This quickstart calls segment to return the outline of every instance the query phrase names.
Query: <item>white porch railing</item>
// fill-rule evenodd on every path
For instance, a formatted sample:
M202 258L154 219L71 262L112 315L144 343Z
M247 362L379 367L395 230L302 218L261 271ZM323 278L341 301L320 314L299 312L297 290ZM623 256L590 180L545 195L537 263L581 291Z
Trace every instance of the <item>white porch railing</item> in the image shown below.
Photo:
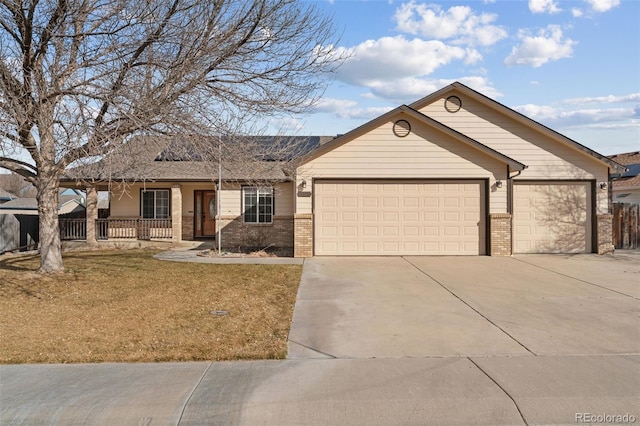
M136 239L140 240L163 239L172 239L172 223L171 219L152 219L130 218L109 218L107 219L96 219L96 237L98 240L121 239ZM86 219L63 219L59 219L60 227L61 240L86 240Z

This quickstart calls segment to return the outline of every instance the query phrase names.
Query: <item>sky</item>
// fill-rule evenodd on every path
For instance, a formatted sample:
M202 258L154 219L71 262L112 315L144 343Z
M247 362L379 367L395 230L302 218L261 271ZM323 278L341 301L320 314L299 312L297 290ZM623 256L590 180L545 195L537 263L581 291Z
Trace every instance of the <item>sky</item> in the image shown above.
M462 83L604 155L640 150L640 0L529 0L395 1L315 0L312 4L332 17L340 38L336 48L349 57L332 77L325 93L309 114L290 118L271 125L304 135L326 135L343 134L402 104L409 104L455 81Z

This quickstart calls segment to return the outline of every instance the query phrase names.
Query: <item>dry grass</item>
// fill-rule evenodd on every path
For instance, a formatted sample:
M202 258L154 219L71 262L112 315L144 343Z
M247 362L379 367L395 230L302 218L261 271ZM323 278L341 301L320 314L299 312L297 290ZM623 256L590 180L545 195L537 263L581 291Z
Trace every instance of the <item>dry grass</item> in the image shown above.
M283 358L286 354L286 342L301 271L301 266L285 265L222 265L169 262L153 259L154 251L131 250L125 251L76 252L65 255L66 272L57 276L40 276L34 272L39 263L33 256L0 258L0 363L73 363L96 362L138 362ZM218 316L211 313L218 310L229 311L229 315Z

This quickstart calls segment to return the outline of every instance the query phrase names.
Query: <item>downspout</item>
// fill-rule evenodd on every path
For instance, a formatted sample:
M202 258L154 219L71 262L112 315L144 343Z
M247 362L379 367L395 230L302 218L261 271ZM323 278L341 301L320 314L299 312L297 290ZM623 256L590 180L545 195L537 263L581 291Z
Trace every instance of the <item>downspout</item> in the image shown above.
M508 180L507 187L507 206L508 212L509 214L513 214L513 205L512 201L513 197L513 178L518 177L522 172L522 170L518 170L517 172L518 173L513 176L510 175L510 169L508 164L507 167L507 182Z
M518 170L514 176L511 176L510 166L507 163L507 211L511 216L511 230L510 234L511 255L513 255L514 240L514 236L513 213L513 178L518 177L522 172L522 170ZM523 167L526 168L526 166Z

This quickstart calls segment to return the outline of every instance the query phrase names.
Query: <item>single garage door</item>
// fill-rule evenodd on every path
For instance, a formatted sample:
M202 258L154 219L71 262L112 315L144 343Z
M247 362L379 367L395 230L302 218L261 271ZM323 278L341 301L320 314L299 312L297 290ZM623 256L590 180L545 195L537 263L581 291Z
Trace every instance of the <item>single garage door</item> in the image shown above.
M590 182L568 183L564 182L550 183L519 183L515 182L513 187L514 207L513 225L514 229L514 253L578 253L591 252L591 213Z
M476 255L485 253L485 204L484 183L480 181L396 182L386 181L325 181L316 181L314 192L314 249L316 255Z

